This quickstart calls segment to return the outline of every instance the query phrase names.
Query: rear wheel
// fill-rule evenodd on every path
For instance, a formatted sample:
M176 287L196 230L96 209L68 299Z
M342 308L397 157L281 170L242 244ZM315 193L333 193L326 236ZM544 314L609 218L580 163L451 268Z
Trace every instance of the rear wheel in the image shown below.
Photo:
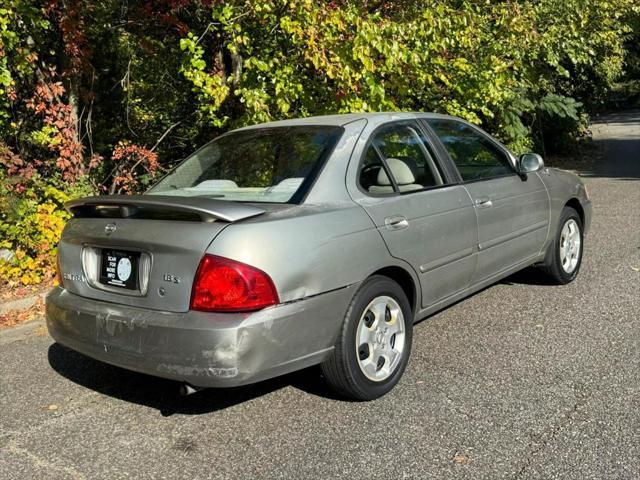
M408 300L401 287L389 278L381 276L373 276L366 280L352 301L346 314L340 335L330 358L322 364L322 370L329 384L338 392L348 397L359 400L370 400L380 397L392 389L398 382L406 367L411 350L413 318Z
M579 215L572 207L565 207L560 215L559 227L554 240L549 246L545 260L540 269L545 273L550 280L557 284L566 284L574 280L578 273L581 264L583 252L583 226Z

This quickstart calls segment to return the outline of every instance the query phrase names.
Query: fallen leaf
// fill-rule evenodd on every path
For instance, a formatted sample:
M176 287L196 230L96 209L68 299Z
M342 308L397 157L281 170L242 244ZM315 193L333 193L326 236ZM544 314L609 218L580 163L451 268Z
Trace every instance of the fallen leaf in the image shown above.
M462 464L466 462L467 460L467 459L464 455L458 454L457 454L452 457L452 460L457 463Z
M23 310L12 310L0 315L0 328L10 327L32 320L44 317L45 307L44 300L40 299L32 306Z

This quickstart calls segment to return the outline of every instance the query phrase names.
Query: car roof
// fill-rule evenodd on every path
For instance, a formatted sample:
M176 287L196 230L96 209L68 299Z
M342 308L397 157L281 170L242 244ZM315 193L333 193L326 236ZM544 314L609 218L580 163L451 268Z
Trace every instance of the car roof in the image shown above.
M359 112L355 113L337 114L331 115L313 116L268 122L244 127L239 130L259 128L282 127L312 125L342 126L361 119L366 119L375 123L383 123L388 121L431 117L434 118L456 118L446 115L428 112Z

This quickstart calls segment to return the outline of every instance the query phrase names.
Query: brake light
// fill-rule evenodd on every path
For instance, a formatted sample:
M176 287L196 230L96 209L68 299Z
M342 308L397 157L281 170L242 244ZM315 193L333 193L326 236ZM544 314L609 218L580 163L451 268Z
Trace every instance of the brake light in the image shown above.
M193 285L190 308L193 310L234 312L247 311L253 311L277 304L279 300L276 290L270 277L264 272L248 265L225 258L213 255L205 255L200 262Z

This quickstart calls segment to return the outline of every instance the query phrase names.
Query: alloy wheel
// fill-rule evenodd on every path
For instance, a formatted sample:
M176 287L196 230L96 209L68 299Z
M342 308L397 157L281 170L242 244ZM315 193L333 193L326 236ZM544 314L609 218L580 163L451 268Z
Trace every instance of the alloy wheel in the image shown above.
M563 270L567 273L572 273L576 268L580 259L581 247L581 236L578 224L573 218L569 218L565 223L562 229L559 245L560 260Z
M405 343L405 322L402 310L396 300L388 296L380 296L373 299L365 309L359 321L356 334L356 349L359 367L368 379L377 382L383 381L390 377L399 365L403 354Z

